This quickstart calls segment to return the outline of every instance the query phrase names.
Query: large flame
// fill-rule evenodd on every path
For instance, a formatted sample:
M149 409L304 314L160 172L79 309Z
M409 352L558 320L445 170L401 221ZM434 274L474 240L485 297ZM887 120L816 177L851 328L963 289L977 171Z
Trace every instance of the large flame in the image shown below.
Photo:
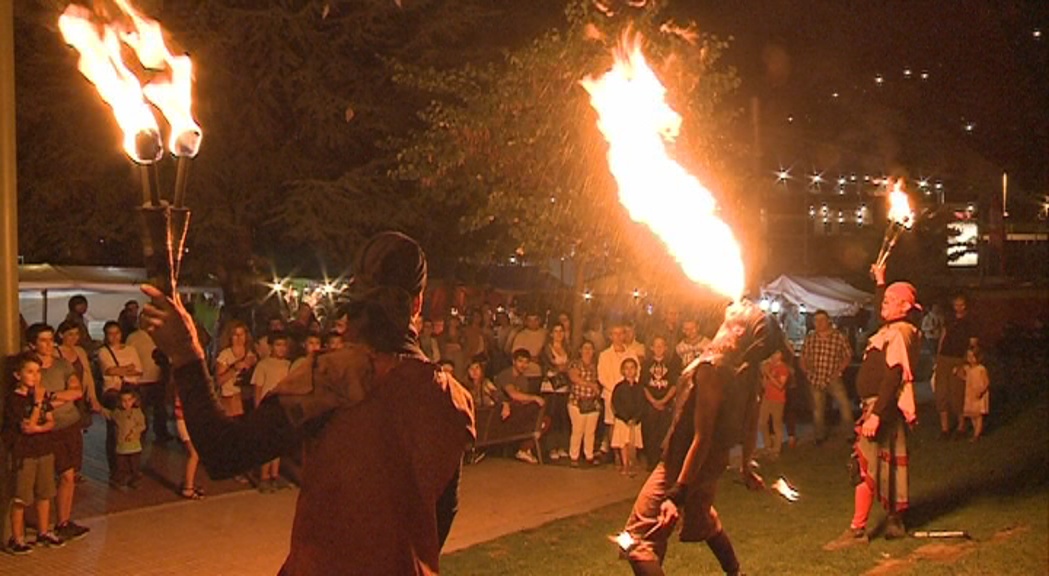
M92 12L81 6L70 4L59 19L59 27L66 41L80 52L79 69L97 88L101 96L112 108L124 135L124 149L132 159L143 163L158 160L164 148L159 143L159 128L146 100L156 106L164 116L171 129L167 146L176 156L195 156L199 149L202 132L191 114L192 66L189 56L173 56L165 45L161 24L144 16L126 0L115 0L115 4L126 16L126 20L98 25ZM121 44L125 44L134 51L143 68L154 73L144 87L123 60ZM157 138L155 157L144 142L143 134Z
M616 52L613 68L598 78L588 77L580 82L590 95L592 105L599 115L598 126L609 144L608 159L610 169L618 184L620 201L634 220L645 224L659 237L690 279L734 300L739 300L744 290L745 277L739 244L727 224L716 216L716 203L711 193L692 175L669 156L666 146L678 136L682 119L665 101L666 90L645 60L640 44L640 36L625 40Z
M889 210L888 211L888 218L890 222L894 222L907 229L912 227L914 220L914 214L910 204L910 199L903 189L903 179L899 178L893 183L891 180L887 182L887 187L891 185L891 190L888 195Z
M80 53L78 69L95 86L103 100L109 104L124 135L123 144L125 152L134 160L141 163L155 162L161 156L160 133L157 122L143 98L142 90L138 80L121 59L121 44L115 31L111 27L98 28L92 21L92 13L82 6L70 4L59 18L58 26L66 42Z

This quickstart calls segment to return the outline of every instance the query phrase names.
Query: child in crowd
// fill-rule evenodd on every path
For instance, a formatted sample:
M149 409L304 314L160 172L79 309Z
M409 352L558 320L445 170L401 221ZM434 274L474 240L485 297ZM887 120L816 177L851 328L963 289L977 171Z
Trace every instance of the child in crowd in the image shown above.
M973 435L970 441L975 442L981 437L983 430L983 416L989 413L989 378L988 373L982 362L982 352L975 348L970 348L966 355L966 365L959 369L961 375L965 380L965 398L963 410L963 417L960 421L958 429L958 437L964 435L966 430L965 419L971 420L973 427Z
M261 404L267 394L271 391L288 375L291 364L287 358L289 347L289 338L284 332L274 332L269 335L270 355L257 363L251 382L255 390L255 407ZM279 471L280 459L275 458L261 466L258 490L263 493L271 493L281 488L285 488L286 484L281 480Z
M15 490L11 504L11 539L8 544L8 551L16 555L29 554L33 549L25 539L25 507L34 503L41 530L36 539L37 544L54 547L62 546L64 542L50 527L50 501L56 495L54 461L50 432L54 426L53 410L46 392L41 383L41 362L34 354L25 353L17 357L14 366L15 385L4 402L4 419L3 440L10 448L15 471Z
M782 352L777 350L771 357L762 364L761 371L764 391L759 411L758 424L758 431L762 436L764 445L770 459L774 460L779 457L784 437L784 409L786 402L786 388L790 373L789 368L783 360ZM771 439L768 432L771 417L773 433Z
M184 498L191 500L202 500L206 493L195 484L195 479L199 463L199 456L189 436L185 421L184 414L180 398L176 395L174 401L174 411L177 434L187 451L187 458L184 471L184 480L180 487L180 495Z
M613 388L612 404L615 421L613 425L611 447L618 450L621 464L620 472L630 476L635 476L636 456L637 450L643 448L641 422L646 401L643 387L639 382L639 364L634 358L625 358L621 364L621 372L623 379Z
M293 371L303 364L311 361L316 354L322 349L322 339L319 333L309 333L303 341L303 355L297 358L292 362L290 370Z
M116 469L112 479L112 486L120 490L137 489L141 474L139 468L142 449L141 437L146 430L145 416L138 405L136 395L133 388L126 386L119 391L119 406L112 410L103 407L101 410L104 417L113 423L116 434Z

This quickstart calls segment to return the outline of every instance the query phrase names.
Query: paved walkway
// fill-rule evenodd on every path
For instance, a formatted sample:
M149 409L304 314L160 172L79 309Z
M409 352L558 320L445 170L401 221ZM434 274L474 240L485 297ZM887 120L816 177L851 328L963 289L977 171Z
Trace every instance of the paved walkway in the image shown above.
M297 490L293 489L266 496L251 490L227 493L198 502L181 501L89 518L82 522L93 530L86 538L59 549L40 549L19 558L0 553L0 574L45 574L49 576L84 575L170 575L181 574L236 575L275 574L286 555ZM539 526L556 519L580 514L634 496L644 478L629 479L618 474L610 466L587 470L556 466L531 466L510 460L491 458L464 470L460 512L446 546L447 553L511 533Z

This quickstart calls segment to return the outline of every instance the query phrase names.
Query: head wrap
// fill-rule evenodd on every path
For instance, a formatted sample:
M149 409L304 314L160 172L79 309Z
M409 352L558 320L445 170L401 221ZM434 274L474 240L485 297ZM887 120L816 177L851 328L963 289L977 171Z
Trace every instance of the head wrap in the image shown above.
M425 288L427 277L427 263L424 251L416 241L405 234L390 231L376 234L363 246L357 257L351 288L354 292L364 292L375 288L386 287L398 288L413 296L419 293Z
M902 281L895 282L887 287L885 291L885 297L891 296L899 301L909 303L911 307L921 310L921 306L918 304L916 299L917 295L915 287L909 282Z

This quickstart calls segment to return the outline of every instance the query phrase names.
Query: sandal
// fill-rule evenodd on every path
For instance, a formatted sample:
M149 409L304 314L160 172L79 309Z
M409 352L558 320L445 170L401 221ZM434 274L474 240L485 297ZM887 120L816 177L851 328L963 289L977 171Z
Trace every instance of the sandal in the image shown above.
M200 500L204 499L204 493L201 489L196 487L192 488L180 487L180 497L191 500Z

